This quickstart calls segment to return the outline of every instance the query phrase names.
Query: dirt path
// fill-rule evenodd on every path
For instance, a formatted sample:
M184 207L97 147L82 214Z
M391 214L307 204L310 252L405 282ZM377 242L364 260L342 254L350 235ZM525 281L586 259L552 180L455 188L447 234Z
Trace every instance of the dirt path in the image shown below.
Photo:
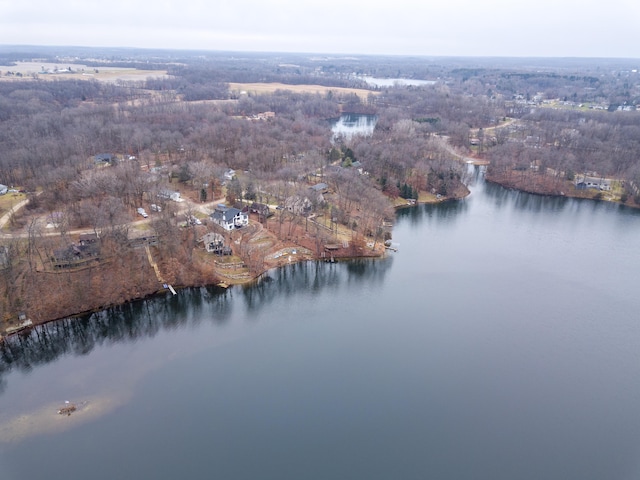
M12 207L0 218L0 232L5 226L9 222L11 215L17 212L29 202L29 198L23 200ZM11 234L0 233L0 236L11 236Z
M442 140L442 144L446 150L460 161L467 164L478 165L489 165L489 161L485 159L480 159L460 154L455 149L449 142L449 137L444 135L437 137ZM499 125L488 127L483 129L485 135L490 132L494 132L495 130L507 127L517 122L516 118L510 118ZM477 135L480 128L470 129L470 134Z

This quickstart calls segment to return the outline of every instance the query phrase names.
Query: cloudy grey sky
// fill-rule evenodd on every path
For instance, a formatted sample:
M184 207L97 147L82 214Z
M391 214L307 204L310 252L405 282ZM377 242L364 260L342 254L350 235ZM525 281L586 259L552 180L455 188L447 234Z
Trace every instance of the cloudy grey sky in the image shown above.
M640 0L438 0L181 0L0 0L0 44L41 45L112 46L187 49L338 53L479 56L525 56L640 57Z

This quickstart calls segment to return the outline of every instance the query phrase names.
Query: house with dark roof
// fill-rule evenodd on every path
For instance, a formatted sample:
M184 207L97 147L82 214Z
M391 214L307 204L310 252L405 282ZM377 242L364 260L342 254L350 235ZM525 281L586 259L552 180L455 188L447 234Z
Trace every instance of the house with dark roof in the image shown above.
M575 180L575 188L579 190L593 189L597 189L603 191L611 191L611 180L609 179L584 175L576 175Z
M94 162L98 163L102 163L111 164L115 163L117 159L116 155L109 153L101 153L94 156Z
M95 244L83 245L77 245L73 244L61 249L54 250L50 259L53 267L56 269L80 267L87 265L96 260L99 260L100 249L98 244L94 243Z
M232 252L230 247L224 245L224 237L217 233L209 232L198 240L204 244L205 249L208 253L212 253L220 255L231 255Z
M216 209L210 216L213 222L228 231L248 225L248 209L246 208L242 210L235 208L230 208L219 205Z
M256 202L255 202L250 206L250 211L251 213L255 213L264 218L266 218L272 215L269 205Z
M323 194L328 192L328 185L325 183L319 183L310 187L311 190L317 193L319 193Z
M284 205L287 210L297 215L308 215L312 210L313 206L311 202L308 197L304 197L297 195L285 198L285 203Z
M83 233L85 234L80 234L79 239L79 241L80 245L85 246L92 244L96 244L98 242L99 238L97 234L95 233Z

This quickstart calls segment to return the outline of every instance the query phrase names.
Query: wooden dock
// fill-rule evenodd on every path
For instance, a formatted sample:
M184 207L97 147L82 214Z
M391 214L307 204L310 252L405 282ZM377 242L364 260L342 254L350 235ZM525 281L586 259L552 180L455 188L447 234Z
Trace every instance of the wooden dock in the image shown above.
M145 245L145 249L147 254L148 261L153 268L157 278L160 283L163 284L164 288L168 288L174 296L177 293L172 286L164 282L157 264L153 258L150 250L149 245Z

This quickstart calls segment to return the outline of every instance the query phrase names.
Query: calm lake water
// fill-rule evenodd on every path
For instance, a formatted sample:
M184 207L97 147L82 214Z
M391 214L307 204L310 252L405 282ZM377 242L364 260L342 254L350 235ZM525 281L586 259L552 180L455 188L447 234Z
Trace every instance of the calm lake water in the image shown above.
M3 480L60 479L428 479L559 479L628 480L640 478L640 329L638 292L640 214L611 204L533 196L486 185L478 177L467 200L399 211L393 236L400 249L385 260L329 264L302 264L271 272L257 286L226 291L199 289L119 308L83 319L50 324L21 339L13 338L0 353L0 476ZM88 403L67 418L54 413L65 400Z
M422 86L433 85L438 82L431 80L424 80L401 78L382 78L367 76L362 76L361 79L365 81L369 84L378 87L408 86Z
M339 118L332 123L332 131L334 140L340 137L347 139L349 139L355 135L359 135L368 136L372 135L378 118L376 115L356 114L342 114Z

